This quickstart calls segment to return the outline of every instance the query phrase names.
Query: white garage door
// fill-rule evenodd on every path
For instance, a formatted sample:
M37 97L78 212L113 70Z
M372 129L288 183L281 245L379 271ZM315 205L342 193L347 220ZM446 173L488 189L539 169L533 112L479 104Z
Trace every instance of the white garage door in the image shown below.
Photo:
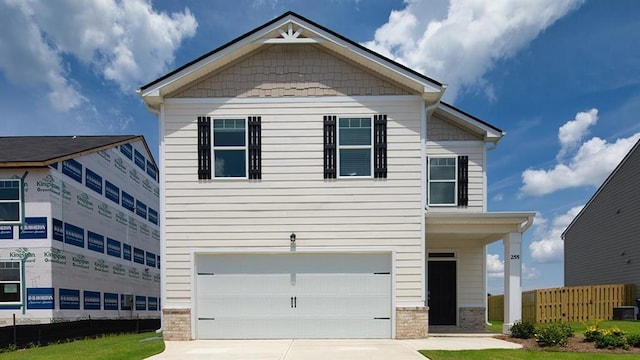
M239 255L223 255L203 255L197 257L196 310L196 337L202 339L245 338L391 338L391 257L387 254L295 254Z

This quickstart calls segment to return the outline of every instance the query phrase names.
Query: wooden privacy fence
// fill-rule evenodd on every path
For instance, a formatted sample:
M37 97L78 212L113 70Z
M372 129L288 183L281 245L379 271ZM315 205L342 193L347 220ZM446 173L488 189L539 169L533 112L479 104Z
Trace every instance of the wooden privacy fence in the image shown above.
M634 285L600 285L541 289L529 291L522 293L522 320L537 323L543 323L560 321L571 322L580 322L598 319L611 320L613 316L613 308L621 306L635 306L634 295ZM498 321L504 321L504 295L498 295L488 297L488 306L489 320Z

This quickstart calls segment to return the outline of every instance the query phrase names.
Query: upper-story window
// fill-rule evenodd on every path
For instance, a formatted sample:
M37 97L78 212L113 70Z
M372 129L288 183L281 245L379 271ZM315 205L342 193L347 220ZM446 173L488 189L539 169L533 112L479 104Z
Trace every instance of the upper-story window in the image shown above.
M461 155L456 157L432 157L428 158L428 204L438 206L453 206L464 207L468 206L469 199L468 192L468 169L469 159L467 155Z
M4 180L0 179L0 224L17 224L21 223L22 218L21 179L10 179Z
M212 117L202 116L198 118L198 179L203 180L214 178L241 178L255 180L261 180L261 116L250 116L246 119L242 118L214 119L212 128Z
M457 183L457 162L455 157L433 157L429 159L429 168L428 172L429 178L429 205L456 205Z
M339 176L344 177L352 176L365 177L370 177L372 173L372 123L371 118L339 118L338 123Z
M214 164L214 177L230 177L247 178L247 144L246 119L213 119L213 142Z

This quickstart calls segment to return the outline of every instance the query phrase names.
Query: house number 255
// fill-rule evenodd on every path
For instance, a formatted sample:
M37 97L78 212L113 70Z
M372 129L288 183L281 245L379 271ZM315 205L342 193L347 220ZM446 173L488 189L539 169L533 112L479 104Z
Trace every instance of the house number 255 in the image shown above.
M518 260L520 259L520 255L510 255L511 260Z

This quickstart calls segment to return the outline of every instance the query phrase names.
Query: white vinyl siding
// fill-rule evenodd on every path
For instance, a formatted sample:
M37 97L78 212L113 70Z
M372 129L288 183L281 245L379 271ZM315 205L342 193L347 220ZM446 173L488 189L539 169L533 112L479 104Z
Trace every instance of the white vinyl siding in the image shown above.
M165 119L166 233L167 302L172 303L190 303L190 253L195 250L212 251L226 247L288 247L291 231L297 234L297 247L334 248L392 247L396 252L396 301L416 303L423 299L421 280L422 261L421 256L421 179L420 118L422 102L419 97L387 97L385 101L356 101L352 100L308 102L232 102L212 101L182 102L169 99L165 105ZM260 114L262 121L262 181L197 182L197 116L204 115L214 118L237 118L249 114ZM366 114L388 113L388 177L384 182L369 178L338 179L327 183L323 177L323 115L338 114L342 117L360 117Z
M435 212L483 212L484 208L485 196L484 192L485 180L484 165L485 159L485 144L481 141L462 141L456 142L452 141L440 142L435 142L427 141L427 158L450 157L456 157L460 155L464 155L468 156L468 207L456 207L455 205L445 206L439 205L430 207L428 211Z

